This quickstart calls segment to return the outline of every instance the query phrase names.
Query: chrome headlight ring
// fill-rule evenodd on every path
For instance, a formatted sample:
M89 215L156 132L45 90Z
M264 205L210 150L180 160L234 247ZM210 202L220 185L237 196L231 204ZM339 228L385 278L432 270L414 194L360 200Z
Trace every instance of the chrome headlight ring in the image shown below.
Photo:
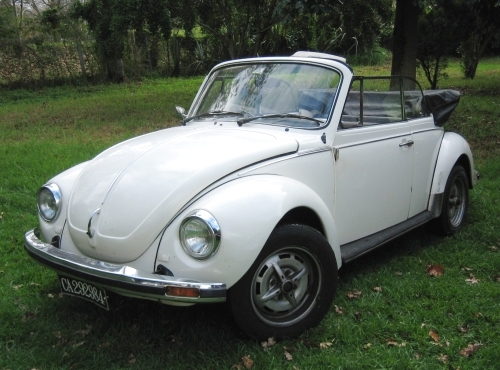
M58 186L54 183L50 183L45 185L40 188L37 194L37 201L38 211L43 220L50 222L54 221L58 216L60 212L62 199L62 195L60 190Z
M192 257L199 260L206 260L213 256L217 251L219 247L221 238L221 229L215 217L205 210L196 210L189 214L182 222L179 231L179 236L181 244L185 251Z

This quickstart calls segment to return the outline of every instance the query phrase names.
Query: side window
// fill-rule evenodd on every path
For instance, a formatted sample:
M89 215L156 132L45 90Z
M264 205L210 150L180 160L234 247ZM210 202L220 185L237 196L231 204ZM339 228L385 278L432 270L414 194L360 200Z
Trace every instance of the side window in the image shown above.
M342 116L341 125L342 128L349 128L392 123L399 122L422 117L424 115L422 107L423 95L418 85L413 80L400 77L354 77L350 91L347 97Z

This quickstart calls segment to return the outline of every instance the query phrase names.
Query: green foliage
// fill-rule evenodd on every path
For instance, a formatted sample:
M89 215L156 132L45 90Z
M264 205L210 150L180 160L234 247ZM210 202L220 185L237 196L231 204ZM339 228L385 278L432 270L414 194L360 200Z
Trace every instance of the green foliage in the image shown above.
M445 70L448 64L448 56L453 54L458 47L461 39L465 36L464 24L467 11L466 7L462 4L454 0L438 0L429 10L421 15L419 21L419 32L417 58L422 69L432 89L436 89L440 79L447 77Z
M129 31L145 32L166 39L170 37L171 27L170 13L168 9L169 0L91 0L84 3L78 2L74 4L70 15L76 19L80 18L86 21L96 40L97 51L107 68L110 79L117 82L123 81L124 77L122 58L124 54L126 39Z
M500 38L500 6L498 0L462 0L467 6L466 21L461 25L468 28L468 32L466 37L461 39L462 42L459 51L462 56L462 67L465 78L474 79L479 61L488 46L497 39Z
M12 16L12 13L8 7L0 7L0 45L4 45L9 39L15 36L16 32L15 27L16 29L16 23Z

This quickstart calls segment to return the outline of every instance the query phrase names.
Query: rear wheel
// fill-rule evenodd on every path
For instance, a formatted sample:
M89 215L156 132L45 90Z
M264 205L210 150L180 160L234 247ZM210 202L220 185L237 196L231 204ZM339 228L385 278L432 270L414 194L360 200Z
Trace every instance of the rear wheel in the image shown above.
M335 294L337 282L337 267L336 260L330 245L318 231L309 227L300 225L286 225L280 227L273 232L253 265L230 291L229 299L235 319L243 331L251 337L258 339L293 337L318 324L328 311Z
M435 221L435 225L440 233L447 235L451 235L458 231L463 225L466 219L468 207L469 193L469 183L467 175L463 167L457 164L451 171L446 184L441 214Z

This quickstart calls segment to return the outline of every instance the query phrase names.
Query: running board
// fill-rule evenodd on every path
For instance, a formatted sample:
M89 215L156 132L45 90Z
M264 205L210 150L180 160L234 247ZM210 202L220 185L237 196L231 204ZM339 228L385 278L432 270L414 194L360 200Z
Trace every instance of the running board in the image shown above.
M430 211L425 211L407 220L396 225L376 233L352 242L340 246L342 262L347 263L394 239L403 234L427 222L433 218Z

